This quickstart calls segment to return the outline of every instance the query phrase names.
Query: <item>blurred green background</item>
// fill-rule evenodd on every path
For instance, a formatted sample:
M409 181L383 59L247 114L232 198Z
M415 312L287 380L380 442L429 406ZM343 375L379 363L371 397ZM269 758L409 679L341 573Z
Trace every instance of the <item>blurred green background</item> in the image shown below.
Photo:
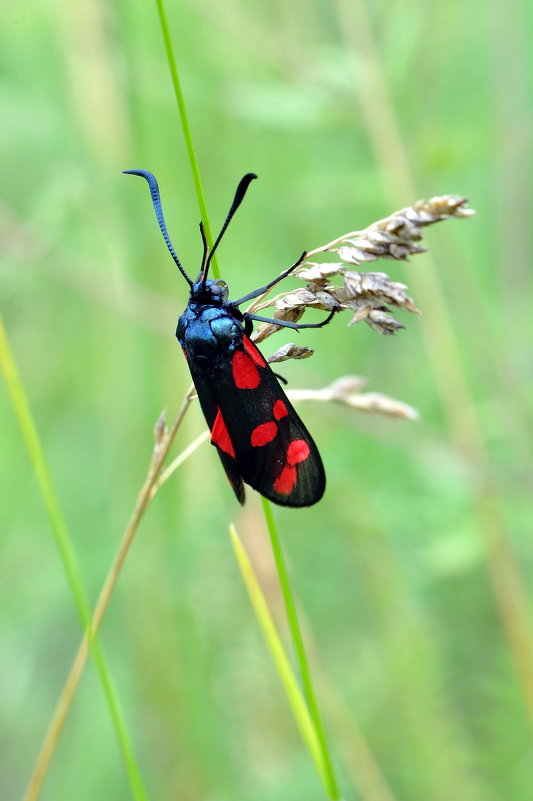
M470 2L255 2L198 0L171 4L168 13L212 225L219 228L240 175L251 169L260 174L218 254L233 297L246 294L309 249L424 197L445 193L467 194L477 217L433 226L424 240L431 251L410 262L371 265L408 285L424 316L401 318L408 328L395 337L382 337L363 324L348 328L345 314L325 330L302 333L298 342L317 348L314 358L282 366L292 387L321 387L345 373L366 376L369 390L384 392L419 408L420 423L397 422L338 407L307 404L300 409L325 458L328 492L320 505L304 511L275 509L304 623L321 705L346 801L532 799L533 655L526 590L531 578L531 218L531 4ZM173 333L188 290L164 248L144 184L121 175L121 169L144 167L157 174L173 243L190 273L199 266L198 210L154 3L148 2L7 2L0 33L1 308L91 599L96 599L149 466L153 425L165 406L172 420L190 380ZM161 490L141 526L102 628L102 641L150 799L307 801L325 796L296 729L242 585L228 537L228 522L237 523L281 627L284 618L259 499L250 491L245 509L238 508L213 449L204 444ZM80 626L4 382L0 386L1 588L0 797L21 798L80 638ZM42 800L132 797L98 679L89 661L44 786ZM196 407L187 416L172 453L178 454L205 426ZM281 334L264 345L267 354L293 337Z

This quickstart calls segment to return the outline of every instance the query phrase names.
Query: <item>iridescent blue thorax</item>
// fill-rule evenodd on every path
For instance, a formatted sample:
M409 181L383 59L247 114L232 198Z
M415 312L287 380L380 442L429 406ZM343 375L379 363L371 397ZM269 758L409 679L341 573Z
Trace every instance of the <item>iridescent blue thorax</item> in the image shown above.
M232 353L236 345L241 344L244 331L239 310L227 303L228 289L224 281L217 280L207 280L204 287L202 280L192 285L188 306L178 320L176 334L188 360L211 359L221 352Z

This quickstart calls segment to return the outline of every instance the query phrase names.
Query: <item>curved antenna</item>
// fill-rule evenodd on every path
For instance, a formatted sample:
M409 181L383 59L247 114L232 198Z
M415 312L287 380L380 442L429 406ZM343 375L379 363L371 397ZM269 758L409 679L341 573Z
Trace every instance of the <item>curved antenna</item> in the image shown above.
M218 236L208 256L205 267L202 284L202 287L205 288L210 263L213 255L220 242L222 237L228 226L233 216L242 202L251 181L259 177L253 173L247 173L239 182L235 195L226 219Z
M168 249L180 271L192 289L193 283L185 271L174 249L167 230L162 209L158 184L154 175L150 171L139 169L125 170L122 173L136 175L144 178L148 183L153 204L159 226L162 233Z
M199 226L203 244L203 252L200 273L201 274L203 273L205 268L208 252L209 250L204 228L202 220L200 221Z

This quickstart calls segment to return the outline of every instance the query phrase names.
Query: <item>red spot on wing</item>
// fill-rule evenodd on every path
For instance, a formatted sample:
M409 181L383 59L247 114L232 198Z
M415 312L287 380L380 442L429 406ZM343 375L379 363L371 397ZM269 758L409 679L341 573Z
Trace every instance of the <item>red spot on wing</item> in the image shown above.
M272 441L276 437L278 430L278 425L274 422L261 423L253 429L250 439L251 445L255 447L262 446Z
M290 441L285 455L286 463L277 479L275 481L273 485L274 490L280 494L287 495L291 494L297 482L298 475L296 465L301 462L305 461L310 455L310 448L307 442L301 439Z
M274 490L280 494L288 495L292 492L297 480L297 469L293 466L285 466L276 480L273 485Z
M260 374L251 357L246 352L238 350L234 352L232 360L232 375L238 389L254 389L258 387L260 383Z
M262 367L266 366L266 362L261 353L248 337L244 336L243 339L243 344L246 351L256 364Z
M305 460L309 457L310 452L310 448L308 444L305 440L300 439L298 440L293 440L289 445L287 449L286 457L288 465L292 466Z
M235 452L225 423L219 408L211 431L211 442L231 457L235 459Z
M273 415L276 420L279 420L288 415L288 411L283 401L278 399L274 404L273 409Z

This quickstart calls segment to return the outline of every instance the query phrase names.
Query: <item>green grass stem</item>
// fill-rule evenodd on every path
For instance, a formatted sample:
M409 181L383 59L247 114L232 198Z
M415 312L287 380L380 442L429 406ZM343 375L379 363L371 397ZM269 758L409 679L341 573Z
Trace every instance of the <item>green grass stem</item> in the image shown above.
M230 525L230 534L237 561L254 610L267 645L273 659L302 738L307 747L325 788L329 798L338 801L339 797L332 786L317 730L304 697L285 651L251 563L234 526Z
M95 636L101 624L134 538L146 509L159 488L171 472L160 476L161 469L192 399L193 388L191 386L166 438L154 452L149 468L148 473L121 541L118 550L101 589L92 614L90 625L85 632L51 718L34 770L34 775L45 775L55 747L65 722L86 663L90 643L89 632ZM173 462L174 469L193 453L195 448L191 446ZM198 437L193 446L201 441ZM24 800L29 801L30 796Z
M47 464L36 426L2 319L0 317L0 364L24 441L50 522L53 534L80 619L88 637L92 653L123 756L133 795L139 801L146 801L147 796L135 758L115 689L99 642L91 633L91 621L89 607L85 594L76 557ZM47 772L38 769L32 775L23 801L34 801L38 798Z
M196 192L200 213L208 244L212 245L213 241L201 179L199 166L194 145L185 102L169 29L167 16L163 0L156 1L168 63L177 102L181 124ZM218 265L216 252L211 261L212 274L216 279L220 279L220 271Z
M261 499L269 533L274 557L284 601L288 624L297 660L305 698L316 730L326 774L329 797L336 800L340 798L327 739L317 702L296 608L275 519L271 504L266 498Z

